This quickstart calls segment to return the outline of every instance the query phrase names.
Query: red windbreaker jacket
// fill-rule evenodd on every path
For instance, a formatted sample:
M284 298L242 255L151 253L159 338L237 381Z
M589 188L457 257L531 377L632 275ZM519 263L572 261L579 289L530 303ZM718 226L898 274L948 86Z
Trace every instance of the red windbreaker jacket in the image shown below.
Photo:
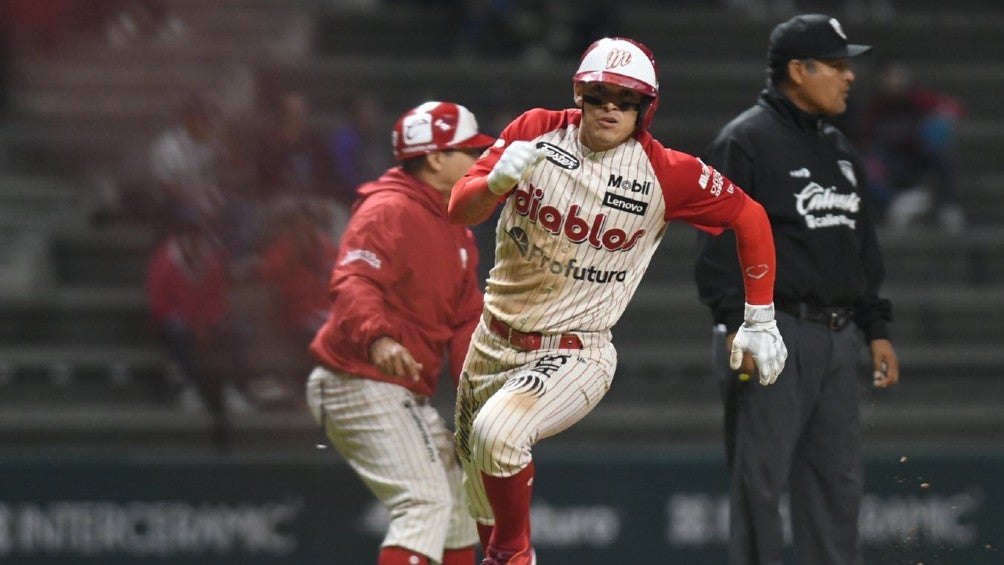
M483 300L477 272L478 252L473 233L464 226L449 223L447 216L447 204L439 192L395 166L375 181L361 186L351 219L342 237L329 288L331 310L327 321L313 340L310 349L320 362L331 369L404 386L417 394L432 395L435 391L444 356L448 353L451 376L457 382L473 331L482 312ZM421 378L417 383L384 375L369 360L369 346L377 337L389 336L405 346L423 367Z

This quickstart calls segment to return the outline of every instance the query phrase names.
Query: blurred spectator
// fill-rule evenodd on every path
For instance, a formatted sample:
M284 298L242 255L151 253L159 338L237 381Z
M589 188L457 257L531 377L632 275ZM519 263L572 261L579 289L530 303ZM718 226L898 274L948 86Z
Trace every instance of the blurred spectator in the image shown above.
M343 121L334 131L330 139L329 148L336 172L334 197L346 207L350 208L356 197L355 189L365 182L378 177L393 164L387 141L387 131L390 127L383 123L383 107L381 101L371 93L354 95L349 102Z
M330 196L333 179L333 168L327 154L324 139L310 128L310 104L302 92L290 91L281 94L276 101L270 120L260 134L256 151L260 197L267 205L283 198L313 198Z
M266 244L261 254L260 277L267 291L272 327L270 334L276 338L283 350L292 356L294 366L274 384L273 392L258 394L262 398L283 403L294 400L296 406L300 406L304 385L303 375L308 374L314 363L308 352L308 347L313 337L323 324L329 311L328 286L331 271L337 257L337 248L326 225L328 218L319 214L315 207L305 203L291 203L279 214L279 227L273 239Z
M868 171L868 194L881 219L892 228L904 228L932 212L939 227L946 231L956 233L964 229L966 221L957 194L953 152L957 122L964 112L962 105L956 99L915 84L908 68L900 62L891 61L879 66L875 94L864 106L861 124L860 142Z
M192 95L183 100L167 126L157 133L148 145L126 148L112 175L96 178L103 202L94 219L99 222L123 222L148 226L164 234L181 218L195 217L208 226L230 254L233 264L238 265L252 253L255 243L257 219L248 205L251 180L242 170L247 159L230 138L218 106L203 95Z
M169 224L184 218L194 217L212 227L220 217L225 202L224 193L220 183L220 165L227 157L227 149L223 141L217 108L203 97L195 96L185 100L178 114L177 121L156 137L149 149L147 157L151 184L145 193L134 195L140 201L130 204L136 214L153 219L162 218Z
M235 382L244 371L238 335L230 325L229 298L230 286L224 253L216 246L210 233L196 216L180 218L155 252L148 267L147 288L151 318L156 330L164 341L170 356L180 370L183 380L179 400L182 408L193 409L203 406L208 409L212 418L212 444L225 449L231 441L228 410L248 408L248 404L238 391Z
M141 41L148 40L163 42L170 42L183 37L187 29L177 15L172 12L163 0L104 0L96 4L105 10L104 32L107 43L115 47L125 47Z
M348 199L342 194L342 187L325 136L312 126L311 107L305 95L297 91L285 91L280 94L271 105L273 109L258 134L252 153L256 157L257 177L256 199L260 221L259 242L270 240L275 236L276 223L290 206L307 203L319 213L325 215L334 226L343 226L347 221L349 204L343 202ZM331 218L343 218L337 221Z
M71 45L70 40L80 38L96 38L114 46L124 46L148 39L161 41L172 40L185 35L185 26L171 10L165 0L1 0L0 7L4 10L3 17L16 32L18 42L26 50L44 55L52 55Z
M204 96L196 95L185 100L180 108L177 121L156 137L149 148L146 158L147 172L137 190L125 191L126 195L132 194L125 204L126 213L152 223L162 229L167 229L181 218L194 217L205 224L220 241L230 256L232 265L237 268L252 256L257 242L257 217L248 203L247 191L225 182L233 177L239 159L227 134L217 105Z
M352 207L356 199L356 190L361 184L378 177L394 164L387 142L387 132L390 128L385 119L382 101L372 93L360 93L352 96L340 123L333 131L328 141L328 151L334 166L333 206L329 209L331 217L329 224L332 238L337 244L347 225Z

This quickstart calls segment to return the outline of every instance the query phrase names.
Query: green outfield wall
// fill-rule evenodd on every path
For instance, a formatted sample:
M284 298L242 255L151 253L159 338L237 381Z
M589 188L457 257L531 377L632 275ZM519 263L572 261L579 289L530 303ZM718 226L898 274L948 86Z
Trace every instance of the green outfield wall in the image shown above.
M103 453L34 452L0 456L0 563L65 565L146 563L214 565L218 564L371 565L387 519L343 461L329 449L318 448L296 453L261 455L155 455ZM534 536L541 565L666 563L722 565L725 561L728 510L723 459L715 447L650 450L550 449L540 445L533 520ZM867 563L873 565L1004 564L1004 448L887 447L866 451L867 490L861 513L861 532Z

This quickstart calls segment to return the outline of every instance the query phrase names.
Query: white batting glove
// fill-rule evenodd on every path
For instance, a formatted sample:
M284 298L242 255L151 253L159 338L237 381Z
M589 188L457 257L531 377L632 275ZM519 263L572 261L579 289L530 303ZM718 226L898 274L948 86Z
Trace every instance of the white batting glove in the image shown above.
M534 143L526 141L514 141L505 149L497 163L487 176L488 187L493 193L501 196L511 190L526 173L546 155L546 149L536 147Z
M787 356L787 350L776 324L773 304L765 305L752 305L746 302L745 309L744 322L739 328L732 343L732 349L730 353L730 367L734 370L738 370L742 363L744 351L748 351L755 360L758 371L760 384L766 386L774 383L783 369Z

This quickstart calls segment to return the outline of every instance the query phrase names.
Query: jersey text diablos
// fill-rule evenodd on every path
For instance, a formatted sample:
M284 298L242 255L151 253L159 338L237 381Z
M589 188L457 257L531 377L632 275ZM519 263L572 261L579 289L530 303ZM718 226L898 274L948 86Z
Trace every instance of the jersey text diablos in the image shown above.
M638 230L629 236L625 230L618 228L605 229L606 214L597 214L588 220L578 216L581 209L580 205L571 205L565 213L552 206L540 204L545 191L530 185L529 190L517 190L514 194L514 208L517 214L527 217L531 222L539 224L554 235L562 234L571 241L575 243L587 242L591 247L613 251L625 251L631 249L646 231Z

